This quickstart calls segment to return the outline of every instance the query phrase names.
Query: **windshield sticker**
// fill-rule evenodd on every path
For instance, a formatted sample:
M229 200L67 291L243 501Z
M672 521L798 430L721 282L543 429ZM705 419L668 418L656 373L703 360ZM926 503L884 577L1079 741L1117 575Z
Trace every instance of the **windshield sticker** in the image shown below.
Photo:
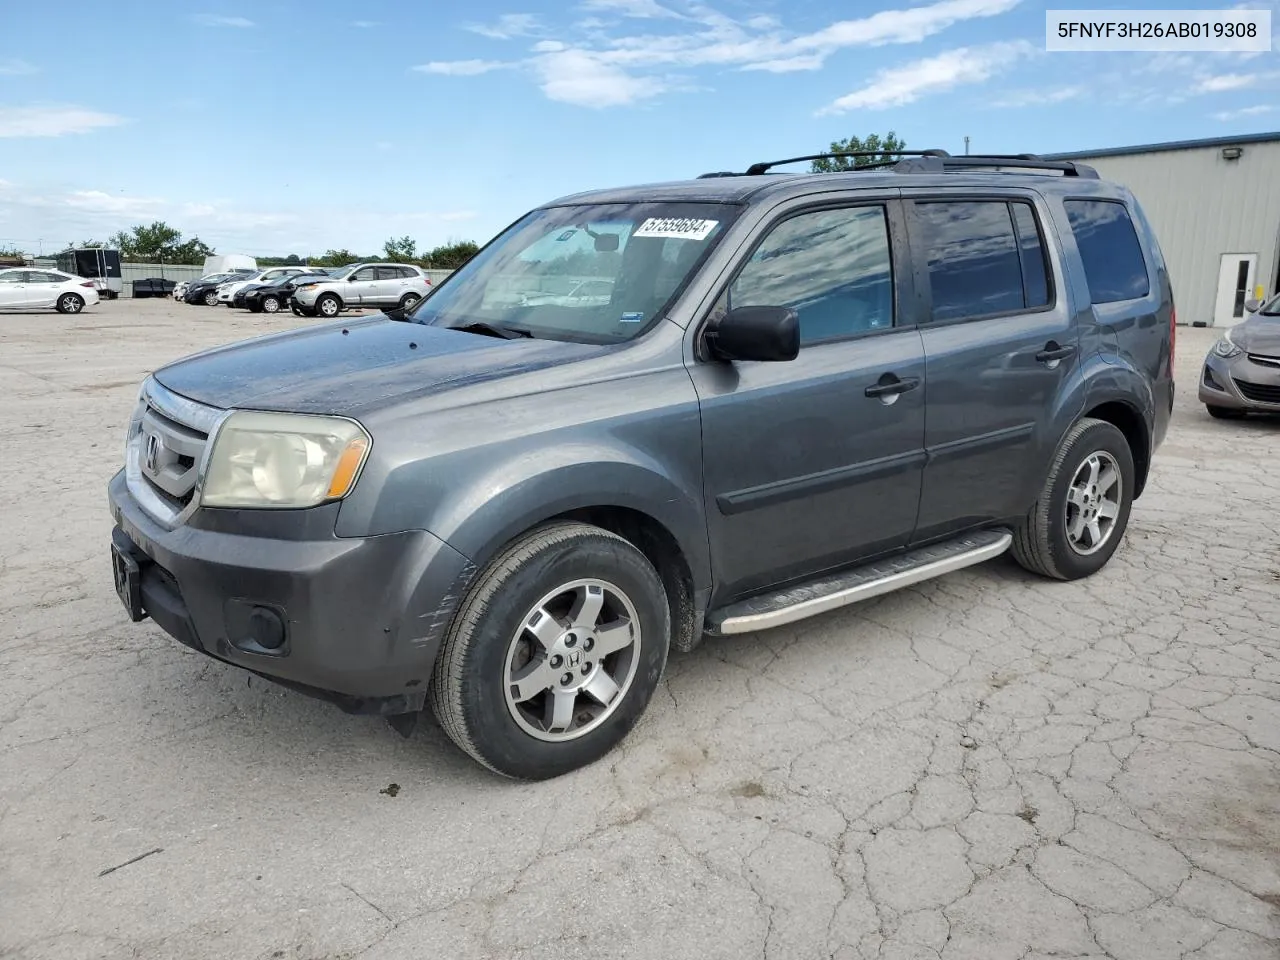
M644 312L627 312L622 314L620 322L625 323L637 323L642 321L644 317Z
M566 241L575 235L576 231L575 229L567 229L556 238L557 242Z
M649 218L634 232L633 237L688 239L700 241L705 239L718 224L717 220L678 218Z

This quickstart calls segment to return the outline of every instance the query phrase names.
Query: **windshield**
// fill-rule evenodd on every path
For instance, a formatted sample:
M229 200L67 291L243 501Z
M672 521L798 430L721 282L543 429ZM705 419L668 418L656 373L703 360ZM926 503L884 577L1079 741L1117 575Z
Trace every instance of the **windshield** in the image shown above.
M1268 301L1263 303L1258 310L1258 315L1269 316L1280 316L1280 294L1277 294Z
M412 311L408 318L422 324L457 327L479 324L524 332L536 337L599 343L623 342L640 335L658 320L741 210L738 206L712 203L637 203L633 204L599 204L539 209L527 215L459 269Z
M360 265L356 264L334 269L327 271L332 278L340 280L344 279Z

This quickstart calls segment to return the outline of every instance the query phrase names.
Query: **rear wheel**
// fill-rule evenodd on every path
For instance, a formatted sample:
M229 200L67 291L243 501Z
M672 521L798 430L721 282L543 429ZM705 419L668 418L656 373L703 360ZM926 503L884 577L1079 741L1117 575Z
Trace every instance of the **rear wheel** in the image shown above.
M259 308L262 312L271 313L279 312L281 305L279 298L274 296L266 296L261 299Z
M216 291L209 291L203 296L203 301L206 306L216 306L218 302Z
M407 310L413 307L421 298L418 294L410 293L404 295L399 302L399 308L403 310Z
M58 298L56 305L56 309L60 312L66 314L77 314L84 308L85 302L83 298L76 294L72 293L65 293Z
M1206 405L1206 408L1211 417L1218 419L1242 419L1246 416L1246 412L1242 410L1211 405Z
M661 578L641 552L629 542L602 529L579 523L554 523L531 532L507 547L480 575L464 599L442 647L431 684L431 704L446 733L465 752L497 773L524 779L547 779L597 761L625 737L648 705L663 670L669 646L670 618Z
M1104 421L1087 418L1076 424L1066 435L1051 466L1039 499L1015 531L1012 554L1024 568L1055 579L1072 580L1091 575L1103 567L1115 552L1127 526L1135 485L1135 467L1128 441L1118 428Z
M315 308L315 312L324 317L328 318L332 318L337 316L341 310L341 303L338 297L333 294L324 294L317 299Z

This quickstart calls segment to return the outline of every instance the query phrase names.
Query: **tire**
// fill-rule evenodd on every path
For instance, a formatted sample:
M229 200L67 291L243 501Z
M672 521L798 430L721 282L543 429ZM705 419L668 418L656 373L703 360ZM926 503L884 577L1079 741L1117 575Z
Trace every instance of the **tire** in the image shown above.
M266 313L273 314L279 311L281 306L279 298L274 296L266 296L261 299L258 305L258 310Z
M328 319L336 318L341 311L342 305L340 300L335 294L323 294L317 300L312 315L318 314Z
M1060 580L1077 580L1097 572L1108 562L1123 538L1131 509L1136 476L1132 452L1123 433L1111 423L1085 417L1068 432L1052 462L1039 498L1014 532L1012 551L1017 562L1029 571ZM1098 464L1097 478L1103 482L1092 484L1093 494L1089 493L1090 462ZM1108 468L1116 471L1119 485L1118 493L1106 481ZM1096 526L1079 518L1082 510L1096 522ZM1094 539L1094 531L1101 534L1099 544L1081 542ZM1113 499L1116 505L1114 516L1106 515Z
M501 775L528 780L550 779L599 760L626 736L647 707L663 671L670 643L670 615L662 580L643 554L631 543L605 530L581 523L557 522L531 531L505 548L479 575L464 598L442 645L430 687L432 709L449 738L472 758ZM574 609L593 595L602 599L598 615L586 614L574 630ZM541 618L547 628L536 636L529 626ZM532 673L521 690L519 668ZM569 704L563 714L551 709L557 701ZM589 686L606 693L607 700L586 692ZM588 620L599 626L599 632L582 631ZM550 721L567 722L560 731Z
M1206 405L1206 409L1211 417L1218 419L1237 420L1245 418L1247 411L1211 405Z
M203 300L204 305L212 307L218 305L217 294L213 291L209 291L204 295Z
M60 295L56 303L56 308L58 312L66 314L78 314L84 308L85 302L83 298L76 294L72 293L65 293Z
M407 310L412 308L422 297L414 293L410 293L404 295L400 300L398 306L400 310Z

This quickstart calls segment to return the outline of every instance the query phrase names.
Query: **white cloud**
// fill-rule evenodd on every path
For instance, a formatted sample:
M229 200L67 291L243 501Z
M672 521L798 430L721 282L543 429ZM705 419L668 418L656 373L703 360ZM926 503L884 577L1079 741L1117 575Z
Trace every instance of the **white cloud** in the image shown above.
M120 194L111 194L97 190L77 190L70 193L62 200L66 205L87 211L117 214L129 217L145 217L166 203L161 198L133 197Z
M838 99L820 111L819 115L839 114L858 109L881 109L913 103L926 95L945 91L961 85L983 82L1020 59L1035 54L1036 48L1026 40L991 44L981 47L961 48L880 72L871 83Z
M467 24L464 29L477 34L494 39L510 39L515 37L526 36L538 32L539 28L538 18L533 14L517 13L503 15L493 24Z
M125 117L75 106L50 104L21 107L0 107L0 138L53 137L87 132L101 128L117 126L126 122Z
M501 61L472 60L437 62L431 62L415 66L411 69L417 72L450 76L474 76L500 69L508 65Z
M1238 109L1218 112L1211 115L1218 121L1227 122L1270 113L1278 109L1272 105L1256 105Z
M367 29L379 26L381 22L368 20L358 20L352 22L351 26L362 29Z
M1001 108L1016 108L1047 105L1063 102L1081 97L1087 91L1081 86L1066 86L1040 90L1028 90L990 102L990 106Z
M1236 74L1223 74L1202 78L1196 85L1195 92L1207 93L1231 91L1253 86L1260 79L1260 75Z
M883 11L867 17L840 21L807 33L790 32L773 16L753 15L739 21L699 2L686 5L680 12L655 0L582 0L581 8L645 21L649 32L615 37L601 32L607 23L596 16L576 24L579 39L572 43L552 37L535 45L532 56L519 64L531 70L548 98L588 106L632 104L671 89L692 89L689 84L671 71L714 66L780 73L819 70L833 53L849 47L918 43L961 22L996 16L1014 8L1021 0L942 0L907 9ZM433 63L427 72L468 76L476 71L470 65L481 61L460 61L455 68L447 63ZM496 37L514 35L505 19L527 15L509 15L481 31ZM592 83L600 86L594 91L585 88Z
M254 22L246 18L237 16L226 16L204 13L193 15L193 20L201 25L213 27L250 28L255 26Z
M27 61L15 58L9 58L7 59L0 59L0 75L9 76L31 75L39 72L39 68Z
M592 108L600 108L624 105L655 96L666 88L660 79L635 77L586 50L570 49L542 55L537 61L536 67L541 78L541 88L547 99Z
M584 10L615 13L627 17L642 19L685 19L682 15L652 0L586 0L580 5Z

